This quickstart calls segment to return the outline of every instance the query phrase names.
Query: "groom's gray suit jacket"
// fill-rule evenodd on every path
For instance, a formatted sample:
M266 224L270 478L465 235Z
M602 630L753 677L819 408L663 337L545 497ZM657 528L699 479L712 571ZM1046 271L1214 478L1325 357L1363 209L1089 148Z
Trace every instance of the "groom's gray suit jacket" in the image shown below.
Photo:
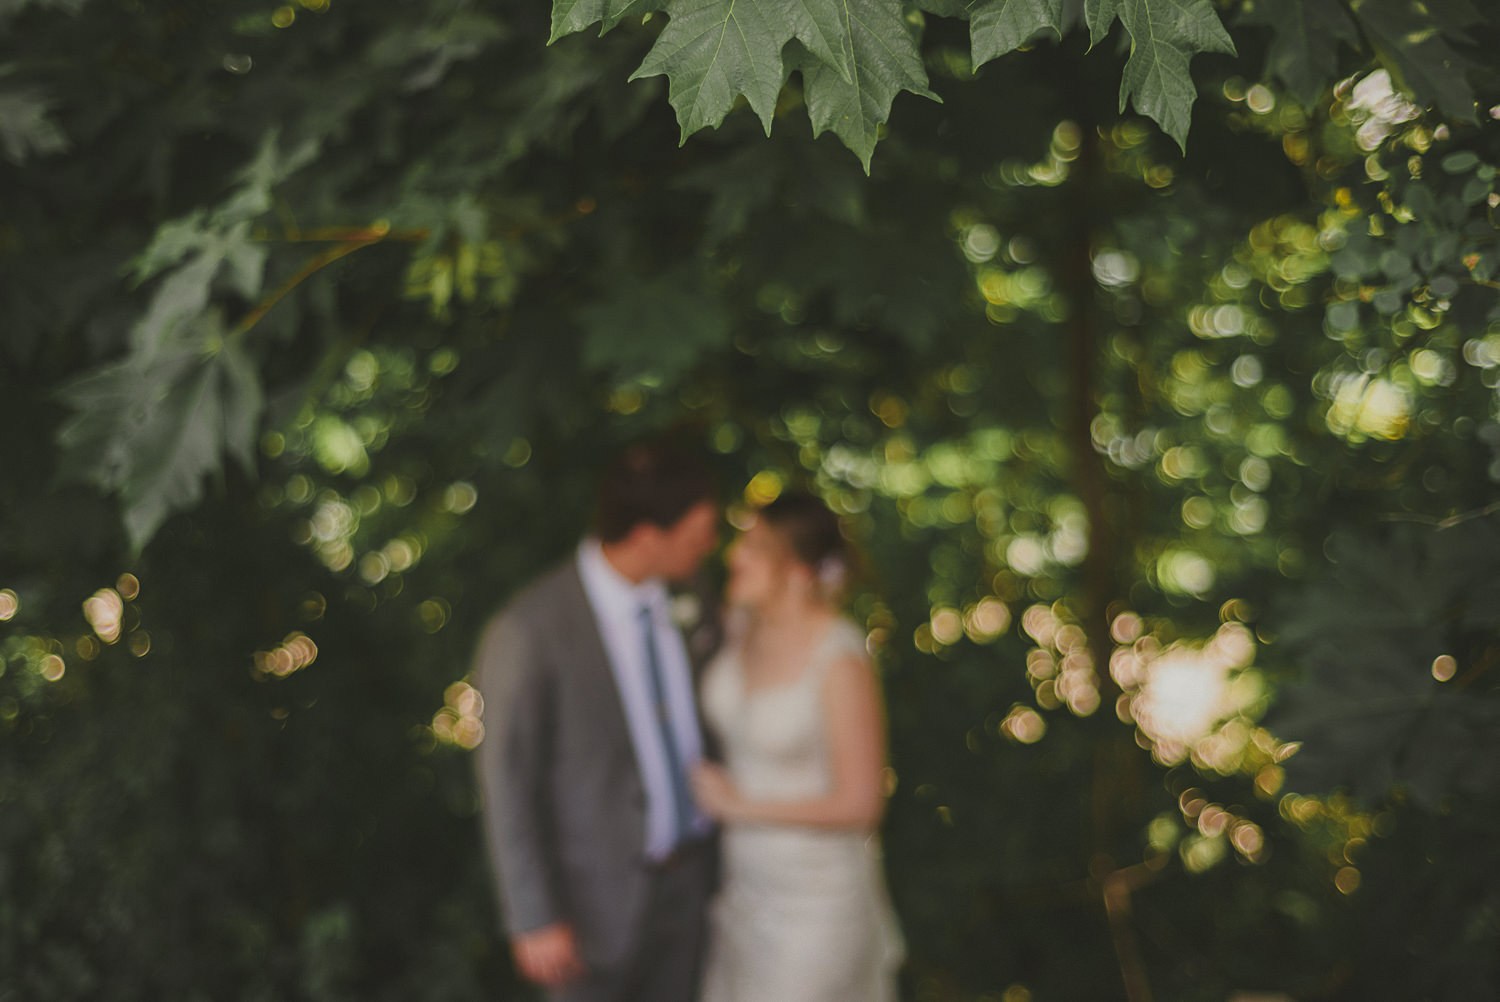
M646 903L651 873L643 851L646 818L645 795L622 705L601 635L572 556L539 579L491 619L482 636L475 665L484 702L485 734L477 755L488 842L498 881L505 928L514 935L565 919L573 924L585 962L592 967L614 967L630 953ZM717 630L708 625L685 638L696 669L717 644Z

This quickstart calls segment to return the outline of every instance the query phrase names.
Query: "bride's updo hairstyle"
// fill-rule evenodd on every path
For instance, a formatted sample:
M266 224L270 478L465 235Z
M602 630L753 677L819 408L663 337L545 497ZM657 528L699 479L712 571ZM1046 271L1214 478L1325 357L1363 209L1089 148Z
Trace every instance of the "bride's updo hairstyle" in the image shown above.
M838 518L822 500L810 494L788 491L758 510L757 516L787 542L795 558L815 572L825 599L836 599L842 595L850 575L852 555Z

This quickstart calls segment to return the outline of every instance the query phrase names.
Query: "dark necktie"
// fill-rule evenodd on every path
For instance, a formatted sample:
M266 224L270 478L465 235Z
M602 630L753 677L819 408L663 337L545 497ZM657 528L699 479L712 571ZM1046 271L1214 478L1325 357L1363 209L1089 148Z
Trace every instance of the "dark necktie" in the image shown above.
M654 711L672 786L674 844L681 844L691 833L693 807L686 774L672 727L668 698L654 626L654 618L650 605L641 607L639 614Z

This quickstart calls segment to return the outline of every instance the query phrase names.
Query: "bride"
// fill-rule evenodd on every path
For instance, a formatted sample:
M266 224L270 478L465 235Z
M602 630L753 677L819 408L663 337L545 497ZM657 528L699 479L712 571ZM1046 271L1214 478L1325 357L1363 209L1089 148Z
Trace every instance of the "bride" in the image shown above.
M866 655L863 630L837 612L834 602L848 562L837 520L821 501L806 495L786 495L767 505L730 549L727 599L748 621L707 670L701 693L705 715L724 749L725 765L701 765L692 779L700 807L723 824L723 881L712 910L712 926L702 1002L890 1002L896 998L896 972L904 949L882 876L876 830L883 809L884 719L879 686Z

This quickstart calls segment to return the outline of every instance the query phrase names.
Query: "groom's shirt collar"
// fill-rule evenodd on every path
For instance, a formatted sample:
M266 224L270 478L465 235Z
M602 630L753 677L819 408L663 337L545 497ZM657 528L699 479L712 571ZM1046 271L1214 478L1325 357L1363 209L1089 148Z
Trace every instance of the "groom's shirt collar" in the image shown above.
M661 578L648 578L638 583L632 581L616 570L605 555L599 539L588 538L579 546L578 567L590 599L599 615L614 620L618 618L634 620L642 606L649 605L655 612L667 607L667 589Z

